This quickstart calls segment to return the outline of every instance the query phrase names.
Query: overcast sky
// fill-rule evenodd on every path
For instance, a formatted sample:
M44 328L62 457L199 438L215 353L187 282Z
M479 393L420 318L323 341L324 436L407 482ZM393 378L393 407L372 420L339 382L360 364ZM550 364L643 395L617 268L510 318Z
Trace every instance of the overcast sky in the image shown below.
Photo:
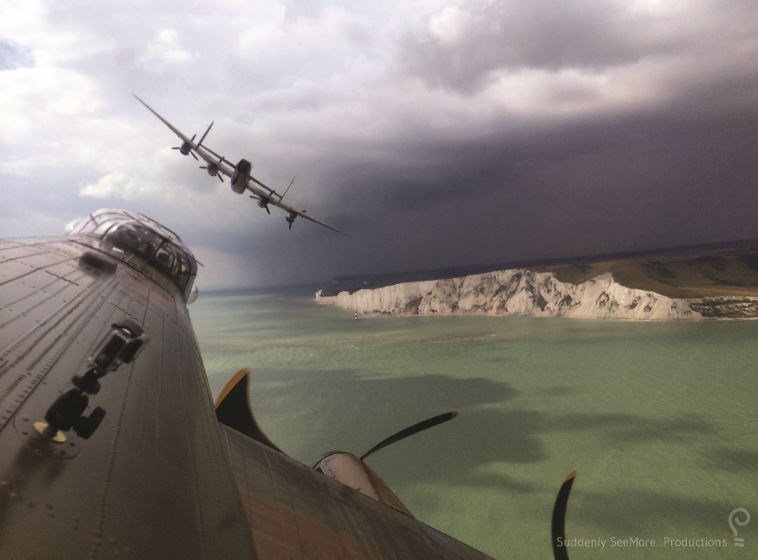
M135 1L121 2L2 0L0 14L0 236L57 235L68 221L100 207L121 207L146 213L178 232L206 264L199 277L200 288L307 282L341 274L414 269L625 250L758 237L758 1L478 2L415 2ZM289 233L281 211L269 215L200 170L194 160L169 149L177 144L174 135L130 96L134 91L190 136L216 121L207 143L230 160L249 158L259 179L282 189L297 174L289 202L352 233L349 239L300 220Z

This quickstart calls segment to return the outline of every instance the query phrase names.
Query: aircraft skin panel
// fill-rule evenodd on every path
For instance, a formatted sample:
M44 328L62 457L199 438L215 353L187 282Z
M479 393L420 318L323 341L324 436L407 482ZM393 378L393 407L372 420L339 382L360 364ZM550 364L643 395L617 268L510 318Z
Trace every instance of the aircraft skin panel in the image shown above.
M45 242L0 241L0 558L27 559L79 558L91 560L117 558L248 559L417 559L434 558L481 559L487 556L292 459L218 422L198 347L181 291L166 277L146 263L117 261L93 245L71 239ZM59 444L38 435L34 428L58 397L73 388L72 376L84 374L113 332L113 325L129 319L141 326L149 340L134 360L99 378L100 390L89 395L85 416L98 406L105 410L104 420L88 440L69 429Z
M360 558L372 560L443 558L468 559L484 559L489 557L444 534L433 529L413 518L386 506L230 428L222 426L228 445L230 460L258 553L261 558L311 559Z
M205 373L182 295L120 263L114 273L98 273L79 264L80 255L94 250L70 240L40 243L0 242L0 557L13 559L76 558L255 558L255 552L213 410ZM113 324L129 318L142 326L149 340L135 360L100 378L101 391L90 396L86 416L96 405L106 410L104 421L88 440L68 430L65 444L47 443L45 448L32 445L35 421L43 420L47 409L60 394L72 388L71 376L81 374Z

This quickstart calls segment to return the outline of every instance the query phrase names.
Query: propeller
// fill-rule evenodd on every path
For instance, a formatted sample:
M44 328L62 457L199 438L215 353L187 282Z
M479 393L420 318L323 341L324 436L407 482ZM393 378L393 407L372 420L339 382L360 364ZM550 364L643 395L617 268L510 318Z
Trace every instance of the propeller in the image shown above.
M195 133L188 142L184 142L182 146L174 147L170 149L176 150L180 150L184 156L185 155L190 154L198 162L198 157L192 152L191 145L196 135ZM184 151L186 148L186 152Z
M384 439L361 456L360 457L361 461L377 451L394 443L415 434L427 429L438 425L454 418L458 415L458 411L450 411L427 419L410 426ZM290 229L292 224L290 222Z
M189 151L187 153L193 157L196 161L199 161L198 157L189 149ZM173 147L170 149L177 150L182 150L182 147Z
M223 183L224 181L221 175L217 170L215 174L214 175ZM208 169L208 168L207 164L206 166L199 166L200 169Z
M261 197L256 195L250 195L248 196L252 199L258 200L258 206L265 209L266 211L270 216L271 213L269 207L268 208L269 201L267 198L264 202L264 199Z
M553 554L555 560L569 560L566 543L565 528L565 522L567 505L571 489L576 476L576 471L572 471L565 479L557 495L553 510L551 524L552 544Z

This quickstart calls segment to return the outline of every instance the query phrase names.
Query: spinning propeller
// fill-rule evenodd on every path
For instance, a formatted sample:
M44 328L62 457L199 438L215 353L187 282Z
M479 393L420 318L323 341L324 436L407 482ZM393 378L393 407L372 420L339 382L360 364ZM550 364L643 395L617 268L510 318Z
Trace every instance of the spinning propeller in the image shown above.
M258 206L266 210L266 212L270 215L271 213L268 205L270 201L271 200L255 195L251 195L249 196L251 199L255 199L259 201Z
M210 164L206 166L199 166L200 169L211 170L207 172L212 176L216 176L223 184L224 180L222 176L218 171L218 167L214 164Z
M198 158L192 151L191 144L196 136L196 134L192 136L189 142L185 142L180 146L170 148L174 150L178 150L184 155L191 155L196 161Z

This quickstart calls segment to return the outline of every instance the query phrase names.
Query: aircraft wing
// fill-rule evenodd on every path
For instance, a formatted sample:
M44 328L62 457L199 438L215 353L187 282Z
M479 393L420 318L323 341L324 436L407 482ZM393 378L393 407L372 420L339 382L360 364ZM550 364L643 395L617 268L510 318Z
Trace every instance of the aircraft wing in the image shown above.
M343 235L350 236L350 234L316 218L307 214L305 210L298 210L282 202L281 200L271 199L271 204L279 207L288 212L290 216L298 216ZM252 189L248 186L251 191Z
M290 558L433 559L486 560L486 555L428 526L416 519L374 471L354 455L339 452L327 454L335 459L323 459L312 469L286 455L261 430L250 408L249 391L249 370L245 367L232 377L216 399L216 414L228 445L230 462L258 553L265 558ZM343 476L338 479L333 475L340 470Z
M324 559L343 558L349 559L486 560L488 556L424 524L410 515L387 506L350 487L325 476L279 452L232 429L221 426L228 446L233 475L238 486L243 506L247 514L256 548L262 558Z
M246 188L252 193L255 198L263 198L267 200L269 204L280 208L286 211L291 217L294 216L300 217L327 228L338 233L349 236L350 234L331 225L307 214L305 210L298 210L288 204L283 202L283 195L281 195L274 189L268 186L258 179L251 175ZM206 162L213 163L219 166L219 171L230 177L233 167L231 163L222 156L218 154L203 144L195 150Z
M306 214L305 211L294 211L297 215L302 217L305 219L320 225L341 234L345 235L349 237L350 234L326 223Z
M188 143L191 150L201 157L207 163L213 164L218 166L219 172L231 178L234 165L227 160L199 142L194 142L193 138L189 137L178 129L143 100L135 94L132 94L135 98L171 130L184 142Z
M140 97L135 94L132 94L136 99L176 134L179 138L185 142L193 143L191 138L187 136L174 126L167 120L158 113L144 101Z
M217 154L207 146L203 145L193 149L204 161L218 165L220 172L231 178L232 173L235 165L222 156Z

